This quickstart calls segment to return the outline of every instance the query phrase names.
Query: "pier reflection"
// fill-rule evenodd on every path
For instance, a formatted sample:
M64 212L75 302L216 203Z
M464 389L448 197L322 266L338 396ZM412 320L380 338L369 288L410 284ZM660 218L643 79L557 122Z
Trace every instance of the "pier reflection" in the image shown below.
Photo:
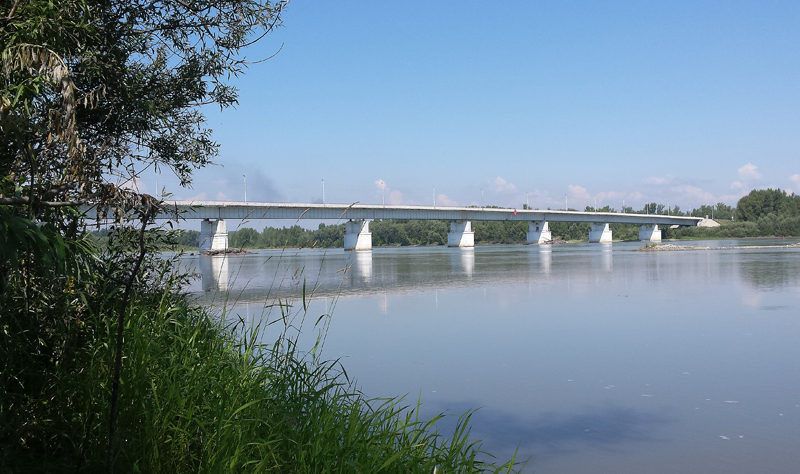
M227 291L229 280L229 266L228 257L223 255L214 256L200 255L198 265L201 274L202 282L202 287L204 291Z
M539 265L542 273L546 274L550 274L551 270L552 260L552 244L544 244L540 246L538 254Z
M450 254L450 266L453 273L465 275L471 279L473 275L475 266L475 253L474 248L454 248Z
M600 249L602 269L606 272L611 272L613 269L613 243L600 243L601 249Z
M363 283L370 283L373 271L373 256L372 251L359 251L357 252L353 252L355 255L355 270Z

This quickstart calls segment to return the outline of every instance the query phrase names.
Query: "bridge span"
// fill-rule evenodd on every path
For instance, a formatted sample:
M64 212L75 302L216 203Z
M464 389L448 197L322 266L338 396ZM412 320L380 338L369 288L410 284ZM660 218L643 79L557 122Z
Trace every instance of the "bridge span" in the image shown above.
M589 234L589 242L609 242L613 239L609 223L641 224L639 239L646 241L661 241L660 225L696 226L703 218L648 214L609 213L535 209L531 210L467 207L378 205L354 203L348 204L275 203L210 201L168 201L166 210L158 218L201 219L200 250L218 250L227 249L229 240L224 219L305 219L346 221L344 244L345 250L370 250L373 245L368 220L383 219L433 220L451 220L448 245L452 247L474 247L474 234L471 227L471 221L529 221L527 244L544 243L552 238L548 222L592 222Z

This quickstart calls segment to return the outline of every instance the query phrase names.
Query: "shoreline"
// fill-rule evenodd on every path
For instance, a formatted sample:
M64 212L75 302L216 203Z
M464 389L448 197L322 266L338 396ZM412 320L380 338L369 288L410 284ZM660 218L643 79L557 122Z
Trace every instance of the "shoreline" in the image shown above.
M649 244L633 250L635 251L655 252L660 251L689 251L712 250L731 250L754 249L789 249L800 248L800 242L796 243L783 245L761 245L749 246L727 247L707 247L685 246L670 244Z

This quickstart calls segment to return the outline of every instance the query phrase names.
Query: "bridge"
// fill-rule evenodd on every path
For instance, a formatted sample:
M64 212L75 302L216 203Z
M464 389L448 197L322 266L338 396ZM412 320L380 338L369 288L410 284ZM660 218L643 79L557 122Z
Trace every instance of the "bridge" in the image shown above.
M372 250L372 238L369 229L369 220L382 219L427 220L451 220L448 236L448 247L474 247L474 233L471 226L471 221L528 221L527 244L543 243L551 239L550 222L592 222L589 234L589 242L612 242L612 232L609 227L612 222L642 225L638 238L644 241L661 241L660 225L697 226L703 218L648 214L611 213L553 210L531 210L467 207L376 205L364 204L318 204L202 201L167 201L166 209L158 218L201 219L200 250L223 250L228 248L228 235L224 219L285 219L346 220L344 243L345 250Z

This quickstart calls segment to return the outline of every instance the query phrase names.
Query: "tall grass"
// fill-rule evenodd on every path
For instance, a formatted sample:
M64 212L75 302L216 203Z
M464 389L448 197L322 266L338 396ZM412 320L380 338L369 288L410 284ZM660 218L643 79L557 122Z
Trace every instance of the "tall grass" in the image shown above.
M35 274L30 265L12 274L6 291L0 294L0 368L0 473L51 472L184 473L344 473L373 472L434 473L509 472L517 466L511 462L501 465L481 461L490 457L469 434L471 411L458 418L454 432L440 433L436 426L442 415L421 421L419 404L406 404L402 398L369 399L357 390L338 361L326 361L321 353L331 316L310 317L309 308L315 289L307 290L301 267L290 278L297 282L295 302L267 295L262 318L254 324L230 315L226 292L219 313L200 307L181 289L186 277L174 271L175 256L165 261L150 250L129 304L120 304L123 287L114 275L128 266L135 255L124 241L100 259L91 249L85 251L87 264L74 265L55 276L47 265ZM113 451L113 468L108 465L110 404L116 353L117 314L124 311L122 366ZM311 347L298 347L314 331ZM277 272L271 284L283 286Z
M496 465L479 460L488 456L469 435L470 411L459 417L454 433L438 433L437 422L443 415L427 420L419 419L419 402L408 406L402 398L369 399L356 390L338 361L325 361L317 350L322 338L311 350L301 351L296 341L308 311L307 300L295 307L284 301L277 303L262 322L248 325L242 318L228 323L225 316L195 306L184 293L168 290L138 298L130 307L124 332L124 359L119 402L114 464L116 473L252 473L269 472L292 473L434 473L511 472L513 464ZM51 401L51 411L59 420L39 420L42 429L59 433L60 441L44 452L25 446L0 447L0 472L106 472L107 425L114 355L115 324L98 307L84 323L95 328L94 336L85 340L85 362L80 369L55 375L51 383L59 392Z
M500 466L479 461L480 445L469 438L470 412L460 416L454 433L444 436L435 429L441 415L425 422L418 418L419 406L405 406L402 399L369 400L353 388L340 365L300 351L288 330L292 316L287 305L280 304L281 317L247 327L243 319L227 326L201 309L193 309L186 300L164 297L157 306L139 307L130 314L122 395L120 402L119 465L136 472L285 472L289 473L414 472L476 472L511 471L511 463ZM271 344L262 344L268 324L282 325L277 337Z

